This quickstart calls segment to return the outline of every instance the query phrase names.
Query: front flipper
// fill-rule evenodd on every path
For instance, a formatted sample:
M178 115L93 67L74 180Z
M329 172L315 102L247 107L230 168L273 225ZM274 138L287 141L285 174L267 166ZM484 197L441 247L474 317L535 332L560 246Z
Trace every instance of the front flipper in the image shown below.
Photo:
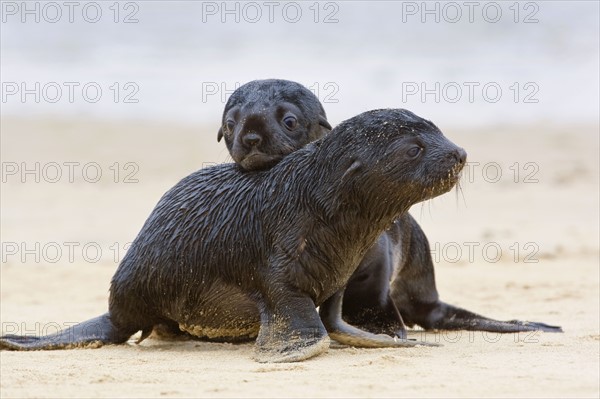
M314 302L308 297L302 294L286 292L284 296L279 293L276 298L266 298L258 302L261 315L261 325L256 342L256 350L255 359L260 363L270 362L274 363L302 361L325 352L329 347L330 340L315 308Z
M345 322L341 317L343 297L343 290L340 290L327 300L320 306L319 312L322 320L331 338L342 344L358 347L373 348L398 347L431 346L440 346L439 344L408 340L399 339L383 334L374 334L352 326Z
M560 326L554 326L543 323L514 320L508 321L502 321L491 319L458 307L440 301L430 304L420 304L416 306L416 311L414 315L414 322L426 329L451 330L462 330L483 331L503 333L523 332L532 331L555 332L564 332Z
M41 350L68 349L80 347L96 348L105 344L113 343L115 344L124 342L133 334L127 332L121 331L115 327L110 318L110 314L106 314L78 324L53 334L39 337L31 336L23 336L8 334L0 337L0 349L17 350L23 351L32 350Z

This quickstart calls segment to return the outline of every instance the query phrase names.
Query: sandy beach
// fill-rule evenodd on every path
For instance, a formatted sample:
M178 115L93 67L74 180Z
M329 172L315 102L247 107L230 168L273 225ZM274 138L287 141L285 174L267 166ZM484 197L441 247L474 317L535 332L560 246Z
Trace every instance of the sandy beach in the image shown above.
M438 288L443 300L495 318L539 321L564 327L564 334L525 333L501 335L477 332L411 332L411 337L442 343L442 347L405 349L335 349L308 361L290 364L259 364L252 360L253 345L147 340L137 346L133 340L126 345L64 351L0 352L0 397L31 397L494 397L599 397L600 316L599 279L598 126L548 125L493 126L483 130L466 130L434 120L449 138L467 150L470 164L461 184L462 189L412 208L433 246ZM228 161L227 150L215 140L218 126L175 125L77 119L3 117L2 122L2 215L1 320L3 333L45 334L106 312L110 278L128 246L162 194L184 176L206 164Z

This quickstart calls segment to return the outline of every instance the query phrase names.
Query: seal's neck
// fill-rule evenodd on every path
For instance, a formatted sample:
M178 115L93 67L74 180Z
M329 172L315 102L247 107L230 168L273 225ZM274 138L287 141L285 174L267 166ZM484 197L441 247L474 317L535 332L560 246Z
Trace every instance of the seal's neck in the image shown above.
M348 266L356 268L364 255L377 239L395 220L408 211L412 204L410 198L404 198L406 194L391 192L389 186L382 183L372 182L362 174L351 175L342 172L354 167L340 168L339 163L325 168L315 168L311 170L322 171L312 178L309 192L311 208L321 224L321 233L329 246L335 248L338 259L348 262Z
M407 211L413 203L406 193L399 193L396 185L388 181L377 181L373 174L365 173L361 169L371 166L363 166L357 161L350 160L341 160L333 165L328 165L328 168L313 168L313 170L320 171L311 181L313 182L310 189L312 202L318 206L315 211L331 224L335 224L341 227L347 225L349 231L353 232L359 230L356 226L368 225L380 230L387 228L391 222Z
M398 204L390 207L389 203L380 202L363 203L362 202L345 204L337 209L332 210L328 217L326 224L331 233L331 239L335 241L340 251L352 252L353 246L358 251L361 258L364 254L383 232L390 227L392 223L408 211L411 204Z

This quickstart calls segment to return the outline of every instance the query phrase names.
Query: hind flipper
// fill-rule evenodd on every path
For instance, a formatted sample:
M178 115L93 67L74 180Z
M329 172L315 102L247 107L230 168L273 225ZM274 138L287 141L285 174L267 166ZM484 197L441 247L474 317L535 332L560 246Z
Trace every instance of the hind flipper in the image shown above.
M32 336L5 335L0 337L0 349L17 350L44 350L82 348L86 347L95 348L107 344L116 344L125 342L133 333L119 329L112 323L109 313L70 327L66 329L50 335L38 337Z
M416 324L426 329L451 330L466 330L505 333L532 331L555 332L562 332L562 328L541 323L515 320L509 321L499 321L478 314L440 301L435 282L434 268L429 245L426 237L419 225L412 217L408 216L396 223L402 223L402 233L408 240L406 263L399 267L391 283L391 298L401 313L404 321L410 326Z
M544 323L515 320L507 321L501 321L489 318L455 306L439 301L435 303L427 306L420 306L421 310L419 319L417 323L426 329L451 330L464 330L483 331L503 333L525 332L530 331L557 332L563 332L562 328L558 326L552 326Z

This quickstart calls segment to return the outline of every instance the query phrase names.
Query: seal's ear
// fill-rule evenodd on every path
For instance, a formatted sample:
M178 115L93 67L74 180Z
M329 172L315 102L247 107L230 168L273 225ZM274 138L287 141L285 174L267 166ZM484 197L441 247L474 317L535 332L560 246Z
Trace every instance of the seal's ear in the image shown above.
M333 129L332 128L331 126L324 115L319 115L319 125L329 130L329 131Z
M220 142L223 137L222 127L218 130L217 141Z
M348 167L341 179L343 181L350 178L358 172L363 168L363 164L360 160L356 159L355 159L352 164Z

